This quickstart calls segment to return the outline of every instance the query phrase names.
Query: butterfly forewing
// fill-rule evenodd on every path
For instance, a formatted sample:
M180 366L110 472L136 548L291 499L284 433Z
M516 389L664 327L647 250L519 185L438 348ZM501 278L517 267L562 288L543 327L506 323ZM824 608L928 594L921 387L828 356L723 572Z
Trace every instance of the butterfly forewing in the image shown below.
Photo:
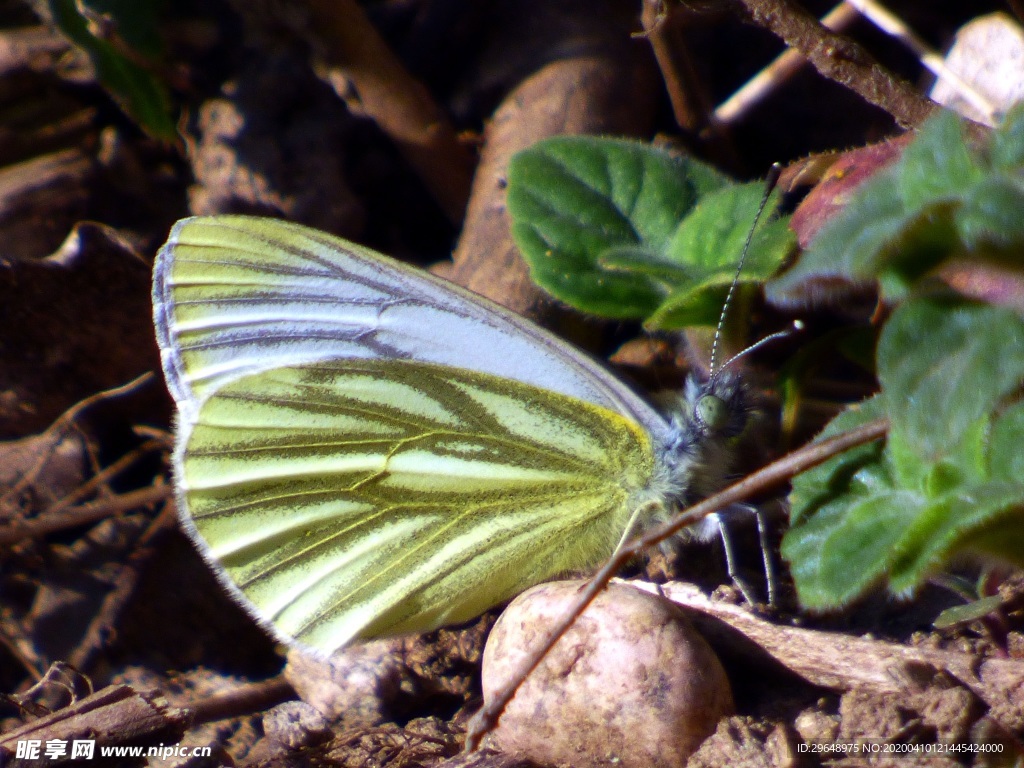
M192 418L204 399L228 381L256 371L338 358L405 359L482 371L566 394L629 416L660 440L668 429L663 419L602 367L552 335L496 305L437 278L330 235L282 221L239 216L189 218L176 224L156 263L154 289L155 320L168 383L186 421Z
M277 368L225 383L207 398L179 448L179 490L191 516L200 547L226 570L230 587L282 636L328 652L356 638L423 630L468 619L533 584L563 572L590 567L610 554L656 470L651 438L639 425L615 412L562 394L484 372L412 361L355 359Z

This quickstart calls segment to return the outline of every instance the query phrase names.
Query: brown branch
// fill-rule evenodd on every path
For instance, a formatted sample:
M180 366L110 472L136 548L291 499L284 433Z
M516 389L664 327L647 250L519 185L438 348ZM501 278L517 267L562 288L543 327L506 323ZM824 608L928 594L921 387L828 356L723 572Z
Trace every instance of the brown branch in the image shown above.
M295 690L282 674L272 678L255 683L240 685L228 691L210 696L194 702L190 707L193 726L264 711L283 702L296 699Z
M328 67L328 81L341 93L349 82L355 89L359 105L397 145L451 221L458 225L462 220L468 198L474 165L474 154L458 138L454 127L423 85L412 77L381 37L354 0L309 0L305 5L310 15L307 29L300 31L305 38L313 42Z
M101 690L64 708L0 735L0 764L6 764L4 758L15 756L17 742L30 739L43 741L57 740L69 742L78 739L94 740L101 744L138 744L161 740L171 743L179 742L190 720L190 711L169 706L160 693L141 693L126 685L114 685Z
M42 512L38 517L46 517L58 514L66 509L79 500L93 493L99 486L104 485L152 451L164 448L167 443L161 439L150 439L131 451L125 454L115 461L95 474L87 481L67 495Z
M936 105L920 93L911 85L883 67L858 43L825 27L812 15L787 0L739 0L747 9L756 23L777 35L790 47L801 52L822 75L848 88L888 113L904 128L913 128L919 125L936 109Z
M46 430L47 434L60 435L76 426L77 419L86 411L94 405L132 393L151 383L156 378L152 372L147 372L126 384L91 395L81 400L62 413ZM13 500L36 480L50 458L51 453L44 453L29 470L0 497L0 508L13 504ZM0 533L0 544L5 543Z
M644 36L650 43L663 78L677 124L685 131L696 132L706 125L713 106L707 87L698 76L682 34L682 28L685 11L681 6L661 0L643 0L641 20Z
M689 136L690 140L702 144L702 153L718 165L726 168L737 169L741 167L739 157L728 133L723 126L716 126L717 130L708 131L714 106L706 84L698 73L684 33L687 23L692 24L694 15L682 5L668 0L642 0L641 23L643 27L643 36L649 41L664 82L676 122Z

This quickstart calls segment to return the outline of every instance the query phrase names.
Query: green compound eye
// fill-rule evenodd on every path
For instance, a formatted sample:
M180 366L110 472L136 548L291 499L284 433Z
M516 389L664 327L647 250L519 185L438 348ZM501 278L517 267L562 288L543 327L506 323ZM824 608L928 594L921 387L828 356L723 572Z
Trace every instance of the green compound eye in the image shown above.
M727 404L720 398L714 395L706 395L699 398L696 404L695 413L697 418L709 431L716 432L721 430L727 425L729 418L729 410Z

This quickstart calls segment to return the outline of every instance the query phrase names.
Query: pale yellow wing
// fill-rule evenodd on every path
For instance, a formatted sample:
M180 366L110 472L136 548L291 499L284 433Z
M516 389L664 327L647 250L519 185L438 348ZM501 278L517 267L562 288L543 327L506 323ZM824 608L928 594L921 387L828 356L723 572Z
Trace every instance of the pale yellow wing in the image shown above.
M176 458L180 497L191 518L191 532L205 555L222 567L222 579L234 594L277 635L329 653L355 639L418 631L467 620L532 585L563 572L594 566L611 553L640 498L646 498L656 466L649 435L636 423L612 411L563 394L486 373L420 362L388 360L345 360L267 370L223 385L204 401L192 426L185 424Z

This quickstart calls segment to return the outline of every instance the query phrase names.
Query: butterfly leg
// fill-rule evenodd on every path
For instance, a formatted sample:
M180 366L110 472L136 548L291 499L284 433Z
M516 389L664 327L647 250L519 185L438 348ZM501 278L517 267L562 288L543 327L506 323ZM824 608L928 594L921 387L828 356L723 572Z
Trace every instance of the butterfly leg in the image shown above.
M724 519L725 515L716 511L708 516L708 520L717 526L725 557L727 574L732 582L740 591L747 603L751 605L756 604L755 595L746 580L740 575L736 566L736 556L732 536Z
M660 506L656 501L639 506L632 514L625 527L621 537L612 554L612 559L623 549L637 531L639 527L639 521L648 517L650 513Z
M727 519L738 513L753 514L756 522L766 584L768 604L776 605L778 579L768 534L768 524L764 514L759 508L741 504L735 504L720 512L708 516L717 526L722 543L725 556L727 573L730 579L740 591L747 602L752 605L756 603L755 594L748 583L740 574L736 566L737 560L733 538L728 528Z
M760 507L754 507L754 513L756 522L764 572L766 581L767 595L769 605L773 606L777 605L778 589L778 578L769 538L767 517Z

